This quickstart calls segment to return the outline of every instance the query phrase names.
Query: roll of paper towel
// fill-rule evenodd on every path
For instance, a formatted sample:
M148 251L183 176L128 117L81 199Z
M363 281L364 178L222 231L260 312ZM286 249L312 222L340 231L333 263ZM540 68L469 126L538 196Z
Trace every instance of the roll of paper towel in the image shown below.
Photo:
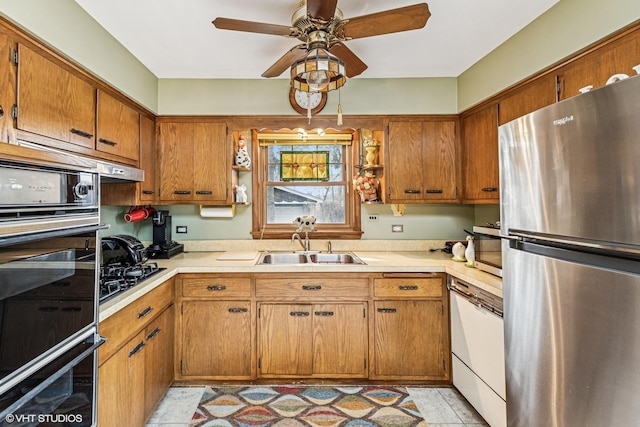
M200 216L206 218L229 218L234 217L235 213L235 205L220 206L210 205L200 205Z

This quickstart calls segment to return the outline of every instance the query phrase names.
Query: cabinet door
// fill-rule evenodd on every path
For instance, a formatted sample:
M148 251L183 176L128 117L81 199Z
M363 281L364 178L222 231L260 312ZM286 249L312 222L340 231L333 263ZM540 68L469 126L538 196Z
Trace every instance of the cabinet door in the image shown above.
M138 112L125 104L102 91L98 90L97 99L97 130L98 134L96 148L99 151L138 161L139 158L140 146L140 117Z
M387 148L386 163L387 176L389 188L389 202L420 202L423 198L424 173L422 168L423 148L422 134L423 136L422 121L408 121L406 122L390 122Z
M230 194L227 190L231 173L230 154L231 146L227 147L226 141L227 127L225 122L161 122L158 126L158 138L160 161L160 198L167 201L220 203L225 202L230 202Z
M140 168L144 170L144 182L137 184L139 187L139 204L151 204L155 202L157 198L157 191L156 170L157 156L155 134L155 122L153 119L140 115Z
M251 313L249 301L183 301L182 306L182 337L181 372L183 376L198 376L231 378L236 377L247 378L251 376L251 356L252 352L251 337Z
M313 344L312 329L312 305L266 304L261 304L259 311L259 328L258 332L259 346L259 371L262 376L307 376L312 374L313 360L312 348Z
M419 300L415 301L375 301L374 326L374 376L379 377L409 378L422 379L445 379L443 305L441 301Z
M463 178L463 201L467 203L499 203L498 137L498 128L497 105L493 104L485 108L462 118L462 156Z
M557 92L556 87L556 76L552 74L537 79L529 84L499 101L499 125L503 124L556 102Z
M428 121L422 123L423 141L423 158L424 181L423 200L430 202L444 200L451 201L457 199L456 160L456 123L452 121Z
M602 87L613 74L625 74L631 76L636 74L632 68L640 63L640 29L635 31L600 48L579 59L573 61L563 69L558 77L560 82L560 90L559 99L563 100L578 95L581 88L590 85L594 88Z
M0 106L2 106L3 113L0 117L0 139L4 142L15 143L16 139L13 121L8 106L15 104L17 87L16 82L16 71L12 61L8 61L6 55L4 61L0 61L0 88L3 88L0 92ZM4 52L7 55L15 49L15 41L10 38L7 34L0 34L0 52Z
M90 149L95 149L95 90L93 86L60 66L23 45L19 45L18 86L18 112L17 127L20 129L53 138Z
M367 359L367 329L365 303L349 304L317 304L313 306L313 374L320 376L353 376L366 377Z
M121 349L98 368L98 426L142 426L145 420L144 416L145 350L145 336L143 331L131 340Z
M173 381L174 355L174 306L171 305L157 318L149 324L145 330L145 341L147 345L145 352L145 389L144 419L148 419L155 407L162 398Z

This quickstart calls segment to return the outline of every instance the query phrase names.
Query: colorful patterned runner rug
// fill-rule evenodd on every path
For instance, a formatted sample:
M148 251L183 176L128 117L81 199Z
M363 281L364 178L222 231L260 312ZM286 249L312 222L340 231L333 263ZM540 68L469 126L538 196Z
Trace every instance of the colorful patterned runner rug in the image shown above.
M229 387L207 387L189 427L229 426L240 427L354 427L409 427L413 426L428 427L405 387L361 386L294 386L251 386Z

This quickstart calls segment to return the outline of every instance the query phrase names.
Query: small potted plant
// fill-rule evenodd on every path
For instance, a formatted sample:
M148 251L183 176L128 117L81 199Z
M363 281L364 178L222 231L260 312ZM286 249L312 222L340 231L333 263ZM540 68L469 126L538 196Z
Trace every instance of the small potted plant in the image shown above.
M353 180L354 189L355 188L359 194L362 201L374 201L378 199L378 191L379 181L371 172L367 172L360 175Z

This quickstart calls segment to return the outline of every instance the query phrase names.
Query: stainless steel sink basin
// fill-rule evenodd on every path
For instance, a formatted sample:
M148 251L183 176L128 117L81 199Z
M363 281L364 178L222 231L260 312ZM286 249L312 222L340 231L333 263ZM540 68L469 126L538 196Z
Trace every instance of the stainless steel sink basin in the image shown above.
M259 265L294 265L305 264L328 265L355 264L364 265L365 263L352 253L307 253L285 252L267 252L262 253L256 264Z
M280 265L285 264L303 264L309 262L308 256L304 254L292 253L263 253L259 259L257 264L276 264Z
M312 263L325 264L364 264L364 262L354 255L349 253L318 253L309 255Z

